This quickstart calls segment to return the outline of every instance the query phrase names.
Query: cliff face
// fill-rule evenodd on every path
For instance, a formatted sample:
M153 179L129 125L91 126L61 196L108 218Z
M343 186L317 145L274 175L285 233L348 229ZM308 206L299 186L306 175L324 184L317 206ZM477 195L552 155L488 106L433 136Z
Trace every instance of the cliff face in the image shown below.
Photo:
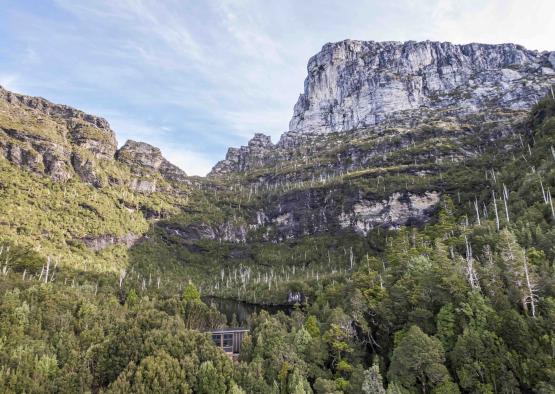
M294 108L294 114L289 126L290 132L318 134L356 129L384 123L404 124L425 120L427 111L451 108L459 114L467 114L480 111L485 107L516 109L527 109L544 95L546 86L555 81L555 54L547 52L541 53L512 44L491 45L477 44L458 45L436 42L382 42L346 41L325 45L320 52L309 60L304 90Z
M177 212L179 207L185 204L190 187L189 179L184 172L166 160L159 149L144 143L129 141L118 151L114 132L106 120L64 105L55 104L41 98L15 94L0 87L0 202L0 243L8 241L29 245L40 250L45 255L61 257L64 265L87 270L90 263L98 270L116 270L124 263L127 250L140 240L154 222Z
M250 194L264 194L259 209L250 213L249 224L267 239L283 239L330 231L352 231L363 234L376 227L398 227L408 223L424 223L431 220L446 186L441 174L448 169L479 158L491 147L502 144L498 149L510 149L515 142L512 138L531 107L548 92L555 79L555 53L531 51L514 44L490 45L478 44L458 45L435 42L367 42L348 40L323 46L321 51L309 60L304 92L295 106L289 129L274 146L265 135L257 134L245 147L229 149L226 159L218 163L209 174L211 178L248 188ZM346 182L357 182L358 187L344 187Z
M268 155L273 150L274 146L271 141L271 138L261 133L256 133L252 139L248 143L248 145L240 148L229 148L225 159L217 163L212 170L210 175L221 175L240 172L244 172L250 170L260 167L266 162Z
M139 192L150 193L156 191L156 179L151 176L154 174L158 174L168 181L181 182L188 182L186 173L165 159L162 155L160 149L146 143L129 140L116 152L116 160L127 165L135 176L132 181L131 188Z
M72 162L76 164L77 172L85 174L85 178L94 183L98 182L86 164L88 159L81 156L85 153L92 158L101 159L112 159L116 150L116 141L114 133L105 119L93 116L64 105L56 105L42 98L26 96L10 92L0 87L0 154L16 165L24 167L36 172L44 172L57 181L65 181L73 177Z

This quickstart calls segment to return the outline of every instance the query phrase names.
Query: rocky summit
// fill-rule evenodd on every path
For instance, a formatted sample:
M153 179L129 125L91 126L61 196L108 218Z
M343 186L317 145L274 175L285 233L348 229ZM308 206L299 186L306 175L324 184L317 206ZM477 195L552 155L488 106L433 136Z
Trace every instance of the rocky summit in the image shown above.
M457 45L446 42L383 42L347 40L324 45L321 51L309 60L304 90L295 106L289 128L274 148L267 136L256 134L246 147L230 149L225 160L215 166L210 175L242 172L276 162L291 160L291 152L303 148L310 154L310 147L317 146L322 135L331 133L354 141L362 134L384 134L387 130L396 129L395 135L403 134L401 130L417 129L422 124L444 121L462 126L475 121L489 109L498 120L516 118L537 103L555 81L555 52L538 52L513 44L490 45L482 44ZM357 151L357 157L346 158L354 168L364 155Z
M341 42L326 44L321 51L309 60L304 90L294 108L294 113L289 125L289 131L293 133L326 133L352 130L385 123L392 125L412 124L424 121L431 111L443 110L462 115L483 111L485 107L505 108L513 110L528 109L544 95L546 87L553 83L555 76L555 53L531 51L514 44L489 45L481 44L456 45L446 42L382 42L345 40Z

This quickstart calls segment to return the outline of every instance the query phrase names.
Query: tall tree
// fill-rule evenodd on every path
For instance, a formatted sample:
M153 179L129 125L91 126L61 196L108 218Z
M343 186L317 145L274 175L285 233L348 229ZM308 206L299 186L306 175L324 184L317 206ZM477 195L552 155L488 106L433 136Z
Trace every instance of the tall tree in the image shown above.
M428 393L436 386L450 379L448 371L444 364L445 358L443 347L438 339L429 337L418 326L411 326L394 350L388 372L388 377L390 381L398 384L407 389L418 387L422 393Z

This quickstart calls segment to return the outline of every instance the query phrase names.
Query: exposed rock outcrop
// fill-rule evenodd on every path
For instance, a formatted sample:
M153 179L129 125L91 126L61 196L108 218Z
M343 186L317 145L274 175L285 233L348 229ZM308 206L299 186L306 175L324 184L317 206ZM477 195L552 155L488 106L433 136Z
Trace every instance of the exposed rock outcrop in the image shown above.
M101 187L102 183L100 178L97 174L94 167L94 163L89 159L76 151L72 156L71 161L74 170L77 174L84 182L97 187Z
M29 126L39 128L53 126L48 124L48 120L53 120L58 124L52 131L57 133L62 141L67 140L94 153L97 157L112 159L115 153L117 145L115 134L111 129L109 124L105 119L88 114L68 106L56 104L42 98L23 95L8 91L0 86L0 100L3 117L16 112L25 112L25 116L11 118L20 120L36 123Z
M50 176L54 181L63 182L76 175L83 181L96 187L102 187L102 182L97 165L98 160L114 160L117 145L115 135L105 119L91 115L65 105L54 104L44 98L27 96L11 92L0 87L0 155L16 165L39 173L43 172ZM117 159L129 165L135 173L151 172L158 173L167 180L178 182L188 182L185 172L163 158L159 149L145 143L129 141L117 153ZM138 178L133 181L131 186L140 192L149 193L157 189L155 180ZM122 183L114 178L112 183Z
M253 138L249 141L247 146L243 146L240 148L229 148L225 159L217 163L209 174L211 176L223 175L231 173L242 172L259 167L267 163L269 153L273 150L274 146L271 141L271 137L260 133L256 133Z
M84 181L99 186L99 179L94 175L93 162L82 157L78 151L86 151L96 159L112 160L116 149L116 141L114 133L105 119L90 115L65 105L54 104L42 98L27 96L10 92L0 87L0 154L13 163L36 172L44 172L55 181L64 182L73 176L72 168Z
M344 187L324 189L320 188L315 189L301 190L283 194L252 215L250 228L261 234L263 239L270 241L281 241L320 233L354 232L364 236L374 228L396 229L405 225L414 225L419 226L432 221L439 204L441 193L437 191L421 192L400 191L384 197L375 195L371 193L354 192Z
M96 251L100 251L114 245L123 245L129 248L136 244L141 238L141 236L136 234L129 233L121 236L108 235L96 236L88 236L81 239L82 242L90 249Z
M289 129L293 133L314 133L318 134L356 129L383 123L405 124L416 119L422 122L430 110L453 108L457 113L466 114L479 111L487 107L506 108L515 110L528 108L545 94L547 86L555 82L554 53L532 51L514 44L487 45L483 44L456 45L446 42L382 42L346 40L341 42L326 44L321 51L309 60L304 92L295 106Z
M165 159L162 155L160 149L147 143L128 140L117 152L116 156L117 160L128 165L134 174L143 175L150 173L160 173L165 179L175 181L186 181L187 176L185 172ZM145 185L141 186L144 182L138 182L139 187L144 189Z
M378 226L388 228L398 228L405 225L420 225L426 223L432 212L435 211L440 200L440 193L433 191L419 195L410 193L394 193L387 199L379 201L373 201L364 199L354 204L352 208L349 212L342 212L339 218L339 223L342 229L350 229L362 235L367 235L368 232Z
M189 224L184 226L174 223L168 223L160 222L157 226L164 229L168 234L177 236L181 238L186 242L192 242L200 240L212 240L236 243L244 243L247 239L247 227L244 225L240 225L227 222L219 224L209 224L202 222Z

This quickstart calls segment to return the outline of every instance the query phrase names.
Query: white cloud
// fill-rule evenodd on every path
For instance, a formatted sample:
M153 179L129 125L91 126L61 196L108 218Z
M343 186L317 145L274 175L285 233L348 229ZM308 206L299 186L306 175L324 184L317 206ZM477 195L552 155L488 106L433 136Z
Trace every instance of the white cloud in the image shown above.
M4 87L6 89L17 92L20 92L21 90L18 83L20 79L19 75L15 74L5 73L0 73L0 86Z
M213 159L202 153L185 147L180 147L170 146L166 143L163 143L158 146L161 150L164 157L169 161L185 171L189 175L205 176L210 171L214 165Z

